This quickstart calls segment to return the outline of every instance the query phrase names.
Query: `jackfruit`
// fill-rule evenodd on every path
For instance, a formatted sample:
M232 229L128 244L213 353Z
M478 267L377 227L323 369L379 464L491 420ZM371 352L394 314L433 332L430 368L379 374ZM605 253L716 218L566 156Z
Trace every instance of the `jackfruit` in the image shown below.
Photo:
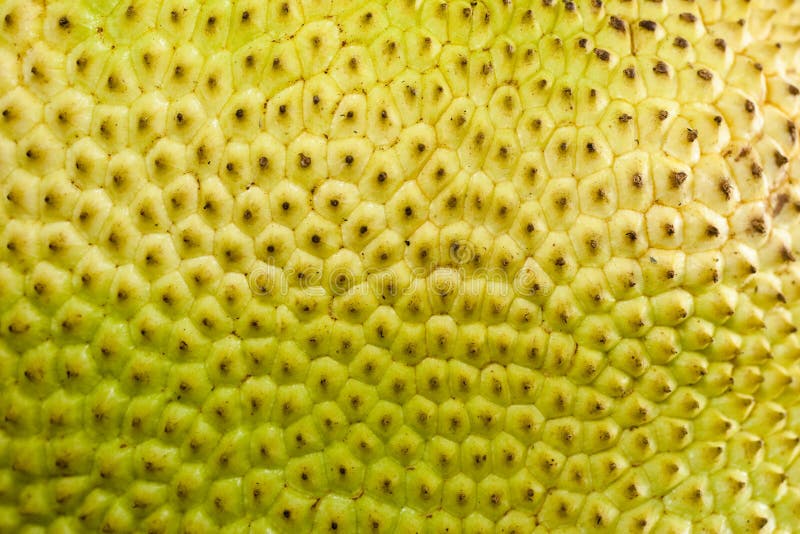
M0 12L0 532L743 532L797 532L800 528L800 248L800 4L791 0L421 0L334 2L330 0L2 0Z

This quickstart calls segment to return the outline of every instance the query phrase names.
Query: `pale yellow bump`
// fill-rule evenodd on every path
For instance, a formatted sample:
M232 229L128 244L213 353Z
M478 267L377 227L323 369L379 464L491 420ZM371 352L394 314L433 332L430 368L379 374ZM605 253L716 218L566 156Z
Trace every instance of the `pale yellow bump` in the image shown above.
M163 231L168 229L170 225L170 221L161 189L151 184L144 186L132 201L129 210L133 218L139 229L143 232L150 232Z
M99 79L103 68L110 54L110 47L98 39L94 39L90 38L78 44L66 57L66 62L65 67L70 80L86 89L90 91L94 89Z
M137 249L135 258L137 265L148 277L153 278L160 276L176 268L180 261L169 234L150 234L143 236Z
M601 85L588 82L583 82L578 85L576 98L577 110L577 114L576 118L578 126L593 126L597 124L606 110L609 104L609 97L608 90Z
M234 87L238 90L240 90L259 85L262 71L267 67L267 63L273 43L266 35L261 37L252 39L236 49L232 56L232 72Z
M637 122L633 120L638 114L635 108L627 101L618 99L609 103L602 118L597 122L600 129L604 134L610 148L616 156L622 156L632 152L636 149L638 136L637 127Z
M739 138L746 140L753 139L764 126L764 119L758 97L741 89L732 89L721 94L716 104L729 127L736 132ZM741 87L740 84L734 87Z
M682 213L684 221L684 250L691 252L716 249L723 245L728 238L729 232L728 222L725 218L702 205L693 201L682 209Z
M639 148L651 151L660 150L672 125L677 117L679 107L678 103L666 98L657 98L651 97L639 104L636 110L636 116L639 133Z
M83 135L88 134L91 115L90 101L87 95L74 89L66 89L50 99L44 110L44 117L50 129L58 134L59 138L63 141L75 140ZM29 121L31 116L35 117L35 104L30 107L25 106L26 112L18 116ZM14 93L9 91L0 106L5 110L8 101ZM10 121L6 118L3 122L10 124L20 121L14 121L12 116ZM13 104L8 108L10 113L14 112L15 108Z
M495 130L490 146L486 154L486 158L483 164L483 169L495 180L500 181L502 177L506 176L516 168L518 159L522 151L515 130L508 128Z
M158 184L167 184L173 179L187 170L187 163L185 145L165 138L160 138L152 147L148 152L145 160L150 178L154 182Z
M54 50L43 42L36 42L24 52L21 58L22 80L27 88L28 87L41 98L48 99L67 87L68 83L61 53Z
M554 283L548 274L537 261L529 257L524 262L515 276L513 283L513 289L519 292L521 296L538 304L544 304L554 288Z
M678 78L676 74L675 67L655 56L644 57L640 56L639 61L639 68L636 70L642 74L647 90L647 94L651 97L670 100L675 100L678 95Z
M577 300L566 285L558 285L554 290L550 297L544 306L544 317L549 327L555 330L563 332L571 332L575 330L583 319L585 314L580 308ZM558 355L552 363L553 367L550 372L563 372L568 362ZM569 277L565 282L571 281Z
M184 174L174 179L163 189L164 201L164 205L170 218L173 222L177 222L193 213L197 210L197 205L199 184L195 178L188 174Z
M265 100L253 100L249 97L243 95L241 102L249 104L252 110L248 123L249 128L254 134L263 128L282 143L287 144L299 136L303 130L304 92L304 83L297 82ZM244 117L239 118L238 109L236 109L233 116L237 119L232 122L236 128ZM258 106L263 101L266 108L266 113L263 120Z
M72 220L74 226L90 239L93 241L99 240L101 230L106 218L112 207L112 201L105 192L100 189L94 189L83 192L74 209Z
M225 136L230 139L250 141L263 129L264 123L268 125L267 131L285 142L298 134L300 130L290 131L284 136L286 125L285 114L290 113L296 117L300 114L299 93L303 86L294 86L286 90L286 94L282 93L275 96L267 107L265 123L263 112L264 95L256 89L252 88L233 94L225 103L219 112L220 126ZM277 112L283 105L284 113Z
M426 338L428 350L431 355L440 355L447 354L454 349L455 339L457 335L457 325L452 317L445 315L434 315L426 321ZM449 390L446 360L428 357L417 368L418 391L427 392L430 398L437 399Z
M437 66L438 57L442 47L441 43L435 34L418 28L413 28L405 33L405 45L407 61L420 71L423 72Z
M488 110L484 107L478 107L474 111L468 128L465 135L461 141L458 151L462 166L465 169L473 172L480 168L486 158L494 133L494 129L488 114ZM457 118L454 122L458 125L459 121Z
M346 94L339 102L330 125L330 130L329 134L331 138L345 138L362 135L366 131L367 111L367 101L365 95L360 93Z
M265 61L266 66L262 72L259 81L259 87L266 97L270 98L290 84L301 78L302 70L302 66L298 57L295 43L290 40L285 40L273 44Z
M503 85L494 92L489 103L490 115L496 127L501 128L515 128L523 109L523 105L518 91L514 86L508 85ZM514 46L510 44L508 46Z
M21 169L15 169L6 178L2 190L2 202L8 216L12 216L15 218L33 218L39 215L39 207L42 195L40 192L41 181L36 177Z
M587 216L581 214L575 222L574 226L570 229L569 234L580 265L584 266L599 266L603 265L610 259L612 252L610 248L610 241L607 228L604 221Z
M635 258L642 256L648 247L648 238L646 230L646 222L643 214L632 210L620 210L612 215L609 222L609 233L611 241L611 249L616 256Z
M552 85L547 85L543 86L541 79L536 86L536 90L548 94L549 98L546 107L556 123L565 124L575 123L575 121L578 93L577 81L572 77L565 77L565 78L553 80Z
M348 92L362 91L374 85L376 81L375 67L367 49L358 45L349 45L339 49L332 61L329 71L343 91Z
M43 125L39 124L24 136L20 138L17 144L17 152L16 157L18 165L22 168L38 175L44 175L57 170L64 164L66 150L64 145Z
M190 258L211 253L214 234L214 229L207 224L203 218L196 214L193 214L177 222L171 233L177 250L182 258ZM113 229L109 228L106 239L111 246L115 244L110 240ZM120 227L124 229L121 222Z
M384 82L388 82L396 78L406 67L406 52L404 44L404 34L398 27L390 27L383 32L372 41L369 48L371 57L375 65L380 65L376 72L377 79Z
M187 43L178 47L173 54L169 65L164 75L163 87L166 93L174 98L182 96L188 93L193 89L196 82L201 79L201 70L203 66L203 58L199 51L193 46ZM208 76L205 76L200 83L208 87ZM207 98L203 98L207 104Z
M694 309L693 300L691 294L681 289L673 289L658 294L652 297L655 324L670 326L674 326L682 322L691 315Z
M462 220L467 201L464 197L464 192L470 183L469 175L467 171L462 170L450 180L446 187L435 197L432 200L429 212L429 217L433 223L444 226L457 223ZM428 185L423 182L422 186Z
M717 249L712 249L707 251L690 253L686 255L686 270L684 282L684 286L697 292L720 287L716 285L723 280L724 258L723 254Z
M447 148L440 147L435 149L415 180L426 197L433 198L443 189L452 183L455 176L460 172L460 165L457 154L454 151Z
M469 82L468 96L478 105L483 106L487 105L496 88L497 82L497 77L495 73L495 69L490 52L486 51L473 51L469 56L469 62L467 74Z
M579 214L578 195L575 180L570 178L559 178L550 180L546 185L541 200L542 209L550 228L554 230L566 230L572 227L576 220Z
M775 176L778 181L790 173L790 163L792 162L791 153L787 154L778 142L774 139L767 137L763 137L755 143L754 148L759 155L764 169L764 173L768 176Z
M464 97L460 97L453 100L450 105L436 124L436 134L440 145L450 149L458 149L469 128L469 120L476 108L472 101Z
M302 26L294 38L303 70L304 77L308 78L325 70L335 55L341 41L338 26L330 20L319 20L307 23Z
M450 41L463 45L469 44L469 38L471 27L472 10L467 2L460 2L453 5L453 9L448 9L446 13L448 23L447 30L447 35Z
M366 133L371 142L377 145L390 145L397 139L401 132L402 124L402 115L396 105L390 88L380 85L369 90L367 97L367 126ZM436 120L431 120L427 123L434 123Z
M595 313L604 313L609 311L614 302L614 298L611 293L609 284L603 271L598 267L588 267L582 266L575 278L570 285L573 293L578 300L583 310Z
M283 180L271 189L269 193L270 203L270 212L273 221L292 228L296 227L306 216L310 210L310 196L308 192L298 185L288 180Z
M266 189L277 183L284 178L285 167L287 162L286 157L286 150L284 146L266 133L261 133L250 144L250 167L252 175L252 181L261 187Z
M215 233L214 242L214 253L219 263L226 271L243 272L248 272L255 258L254 253L252 240L233 224L229 224Z
M252 187L237 195L235 200L234 209L234 217L233 222L245 233L254 237L261 232L271 220L271 215L268 206L268 197L266 192L257 187Z
M715 325L709 321L707 321L696 315L690 318L680 325L679 329L681 337L682 345L685 350L702 350L708 347L713 340ZM728 379L724 377L720 379L720 377L709 374L706 378L700 389L704 393L710 396L722 392L730 386Z

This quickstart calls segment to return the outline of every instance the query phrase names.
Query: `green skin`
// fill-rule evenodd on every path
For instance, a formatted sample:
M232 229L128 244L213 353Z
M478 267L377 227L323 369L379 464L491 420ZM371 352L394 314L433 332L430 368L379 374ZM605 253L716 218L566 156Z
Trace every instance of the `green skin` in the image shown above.
M791 532L800 529L800 269L800 172L796 123L800 118L800 5L790 0L454 1L333 2L329 0L108 2L104 0L36 2L0 1L0 332L0 532L73 532Z

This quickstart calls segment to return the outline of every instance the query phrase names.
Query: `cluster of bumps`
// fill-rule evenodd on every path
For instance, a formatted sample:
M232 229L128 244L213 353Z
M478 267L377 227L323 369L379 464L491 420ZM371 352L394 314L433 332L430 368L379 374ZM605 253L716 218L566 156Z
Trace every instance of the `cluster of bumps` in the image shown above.
M465 532L771 532L797 529L800 511L800 301L800 159L795 121L800 117L800 5L789 0L452 1L340 2L317 0L48 1L8 0L0 8L0 532L214 532L218 531Z

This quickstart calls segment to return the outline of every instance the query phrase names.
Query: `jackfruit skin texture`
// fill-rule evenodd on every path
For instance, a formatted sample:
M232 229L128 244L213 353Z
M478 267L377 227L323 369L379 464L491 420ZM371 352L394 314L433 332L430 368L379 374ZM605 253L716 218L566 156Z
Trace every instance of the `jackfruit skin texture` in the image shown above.
M800 266L800 169L796 123L800 116L800 4L789 0L487 1L332 2L327 0L55 2L2 0L0 15L0 532L760 532L800 530Z

